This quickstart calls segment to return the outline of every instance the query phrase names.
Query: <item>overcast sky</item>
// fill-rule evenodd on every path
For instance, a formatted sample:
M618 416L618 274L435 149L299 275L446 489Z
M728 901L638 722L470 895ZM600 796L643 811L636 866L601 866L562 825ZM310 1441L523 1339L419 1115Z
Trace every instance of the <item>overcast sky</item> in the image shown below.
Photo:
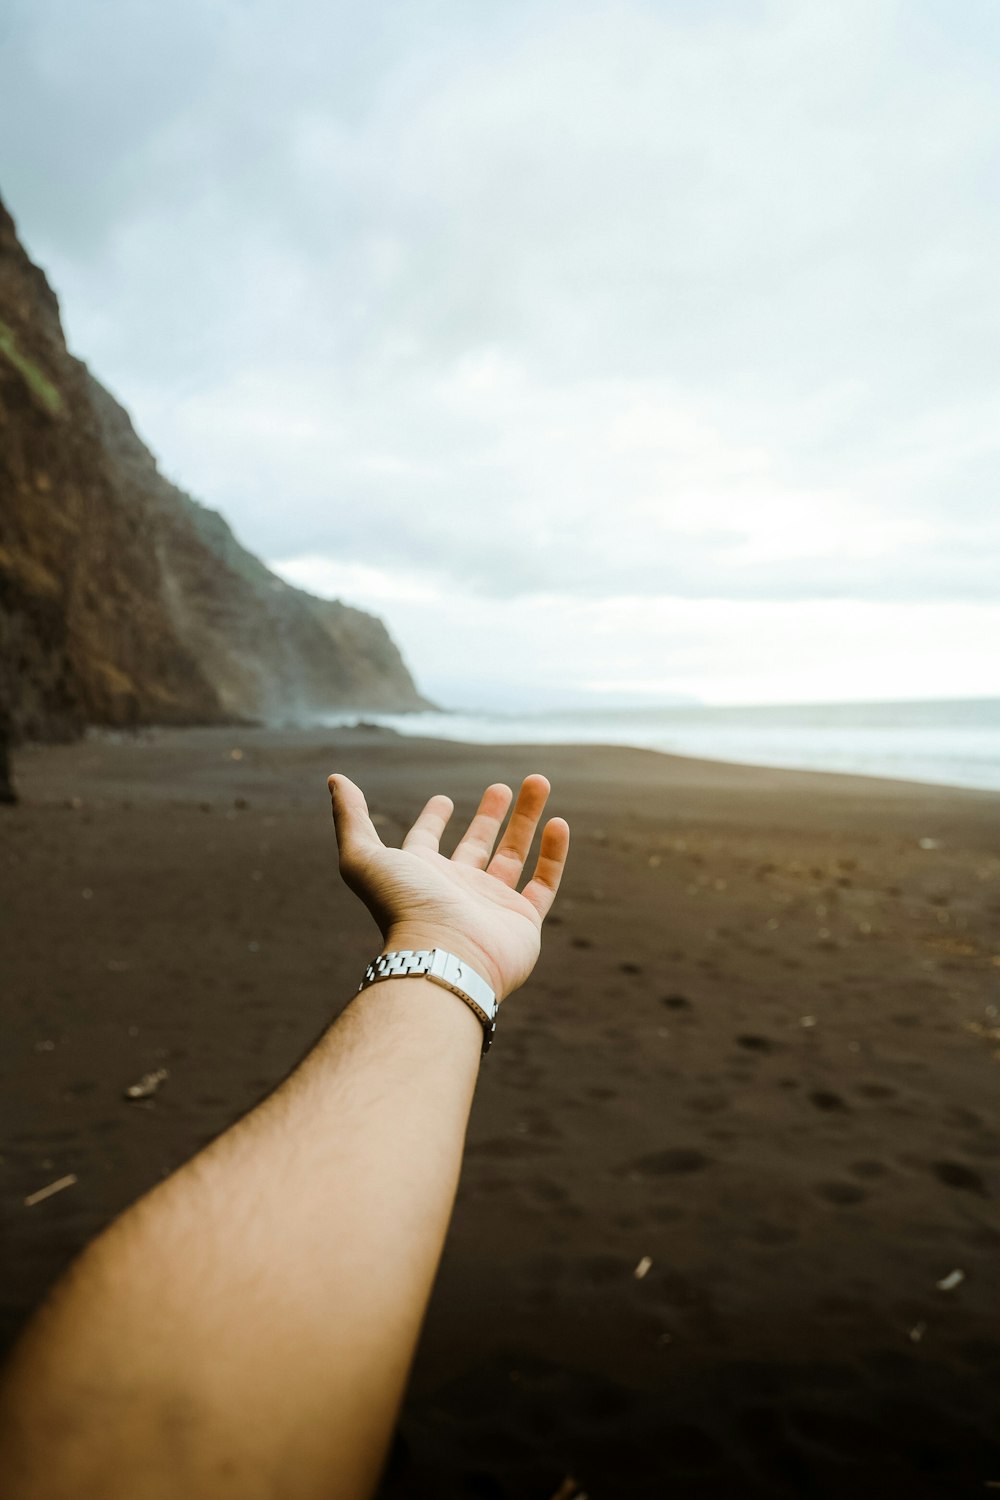
M1000 694L1000 8L991 0L599 0L367 0L6 0L0 13L0 191L60 296L70 343L129 409L169 476L226 515L247 544L293 580L373 609L387 619L423 687L455 701L554 687L736 701Z

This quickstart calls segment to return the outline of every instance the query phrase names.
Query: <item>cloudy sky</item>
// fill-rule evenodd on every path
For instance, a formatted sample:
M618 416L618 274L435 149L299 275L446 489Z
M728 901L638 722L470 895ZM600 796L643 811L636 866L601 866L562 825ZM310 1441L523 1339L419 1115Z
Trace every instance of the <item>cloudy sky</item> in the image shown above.
M60 295L70 343L129 408L169 476L226 514L243 540L290 579L375 610L388 621L424 688L455 703L590 692L636 701L677 693L728 702L1000 694L1000 15L992 0L418 0L7 0L0 15L0 191Z

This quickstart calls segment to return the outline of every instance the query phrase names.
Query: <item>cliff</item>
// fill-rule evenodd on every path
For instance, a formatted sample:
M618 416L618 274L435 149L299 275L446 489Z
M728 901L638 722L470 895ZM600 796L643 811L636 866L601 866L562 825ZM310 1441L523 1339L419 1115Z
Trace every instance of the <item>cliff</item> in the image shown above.
M210 723L235 719L306 720L336 709L403 710L426 706L382 623L369 614L292 589L241 546L222 517L191 499L165 479L122 408L66 349L55 295L19 244L11 218L0 203L0 738L5 722L13 739L72 737L87 725Z
M392 712L427 707L381 620L340 602L319 599L284 582L241 545L222 516L192 499L160 475L153 457L136 434L127 413L96 380L89 378L88 393L118 494L134 509L144 513L175 635L208 678L225 713L269 720L307 721L323 711L345 707Z

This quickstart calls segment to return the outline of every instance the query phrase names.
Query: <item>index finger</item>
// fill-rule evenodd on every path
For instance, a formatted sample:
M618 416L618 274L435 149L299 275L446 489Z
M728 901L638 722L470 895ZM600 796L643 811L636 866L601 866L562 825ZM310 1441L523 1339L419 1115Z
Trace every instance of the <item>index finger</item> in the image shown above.
M454 809L454 805L451 798L443 794L438 794L430 798L402 842L402 848L408 850L420 847L438 852L441 838Z

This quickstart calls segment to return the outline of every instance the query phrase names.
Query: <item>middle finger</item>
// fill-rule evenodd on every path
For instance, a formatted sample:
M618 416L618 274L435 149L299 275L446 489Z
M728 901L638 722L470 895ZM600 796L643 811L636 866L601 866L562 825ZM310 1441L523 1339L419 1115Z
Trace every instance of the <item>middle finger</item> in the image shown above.
M486 871L511 887L517 886L536 829L550 791L548 779L538 773L523 780L512 814L495 853Z
M504 784L496 783L487 788L482 797L478 809L469 826L453 853L452 860L484 869L493 849L500 826L507 812L513 797L511 789Z

